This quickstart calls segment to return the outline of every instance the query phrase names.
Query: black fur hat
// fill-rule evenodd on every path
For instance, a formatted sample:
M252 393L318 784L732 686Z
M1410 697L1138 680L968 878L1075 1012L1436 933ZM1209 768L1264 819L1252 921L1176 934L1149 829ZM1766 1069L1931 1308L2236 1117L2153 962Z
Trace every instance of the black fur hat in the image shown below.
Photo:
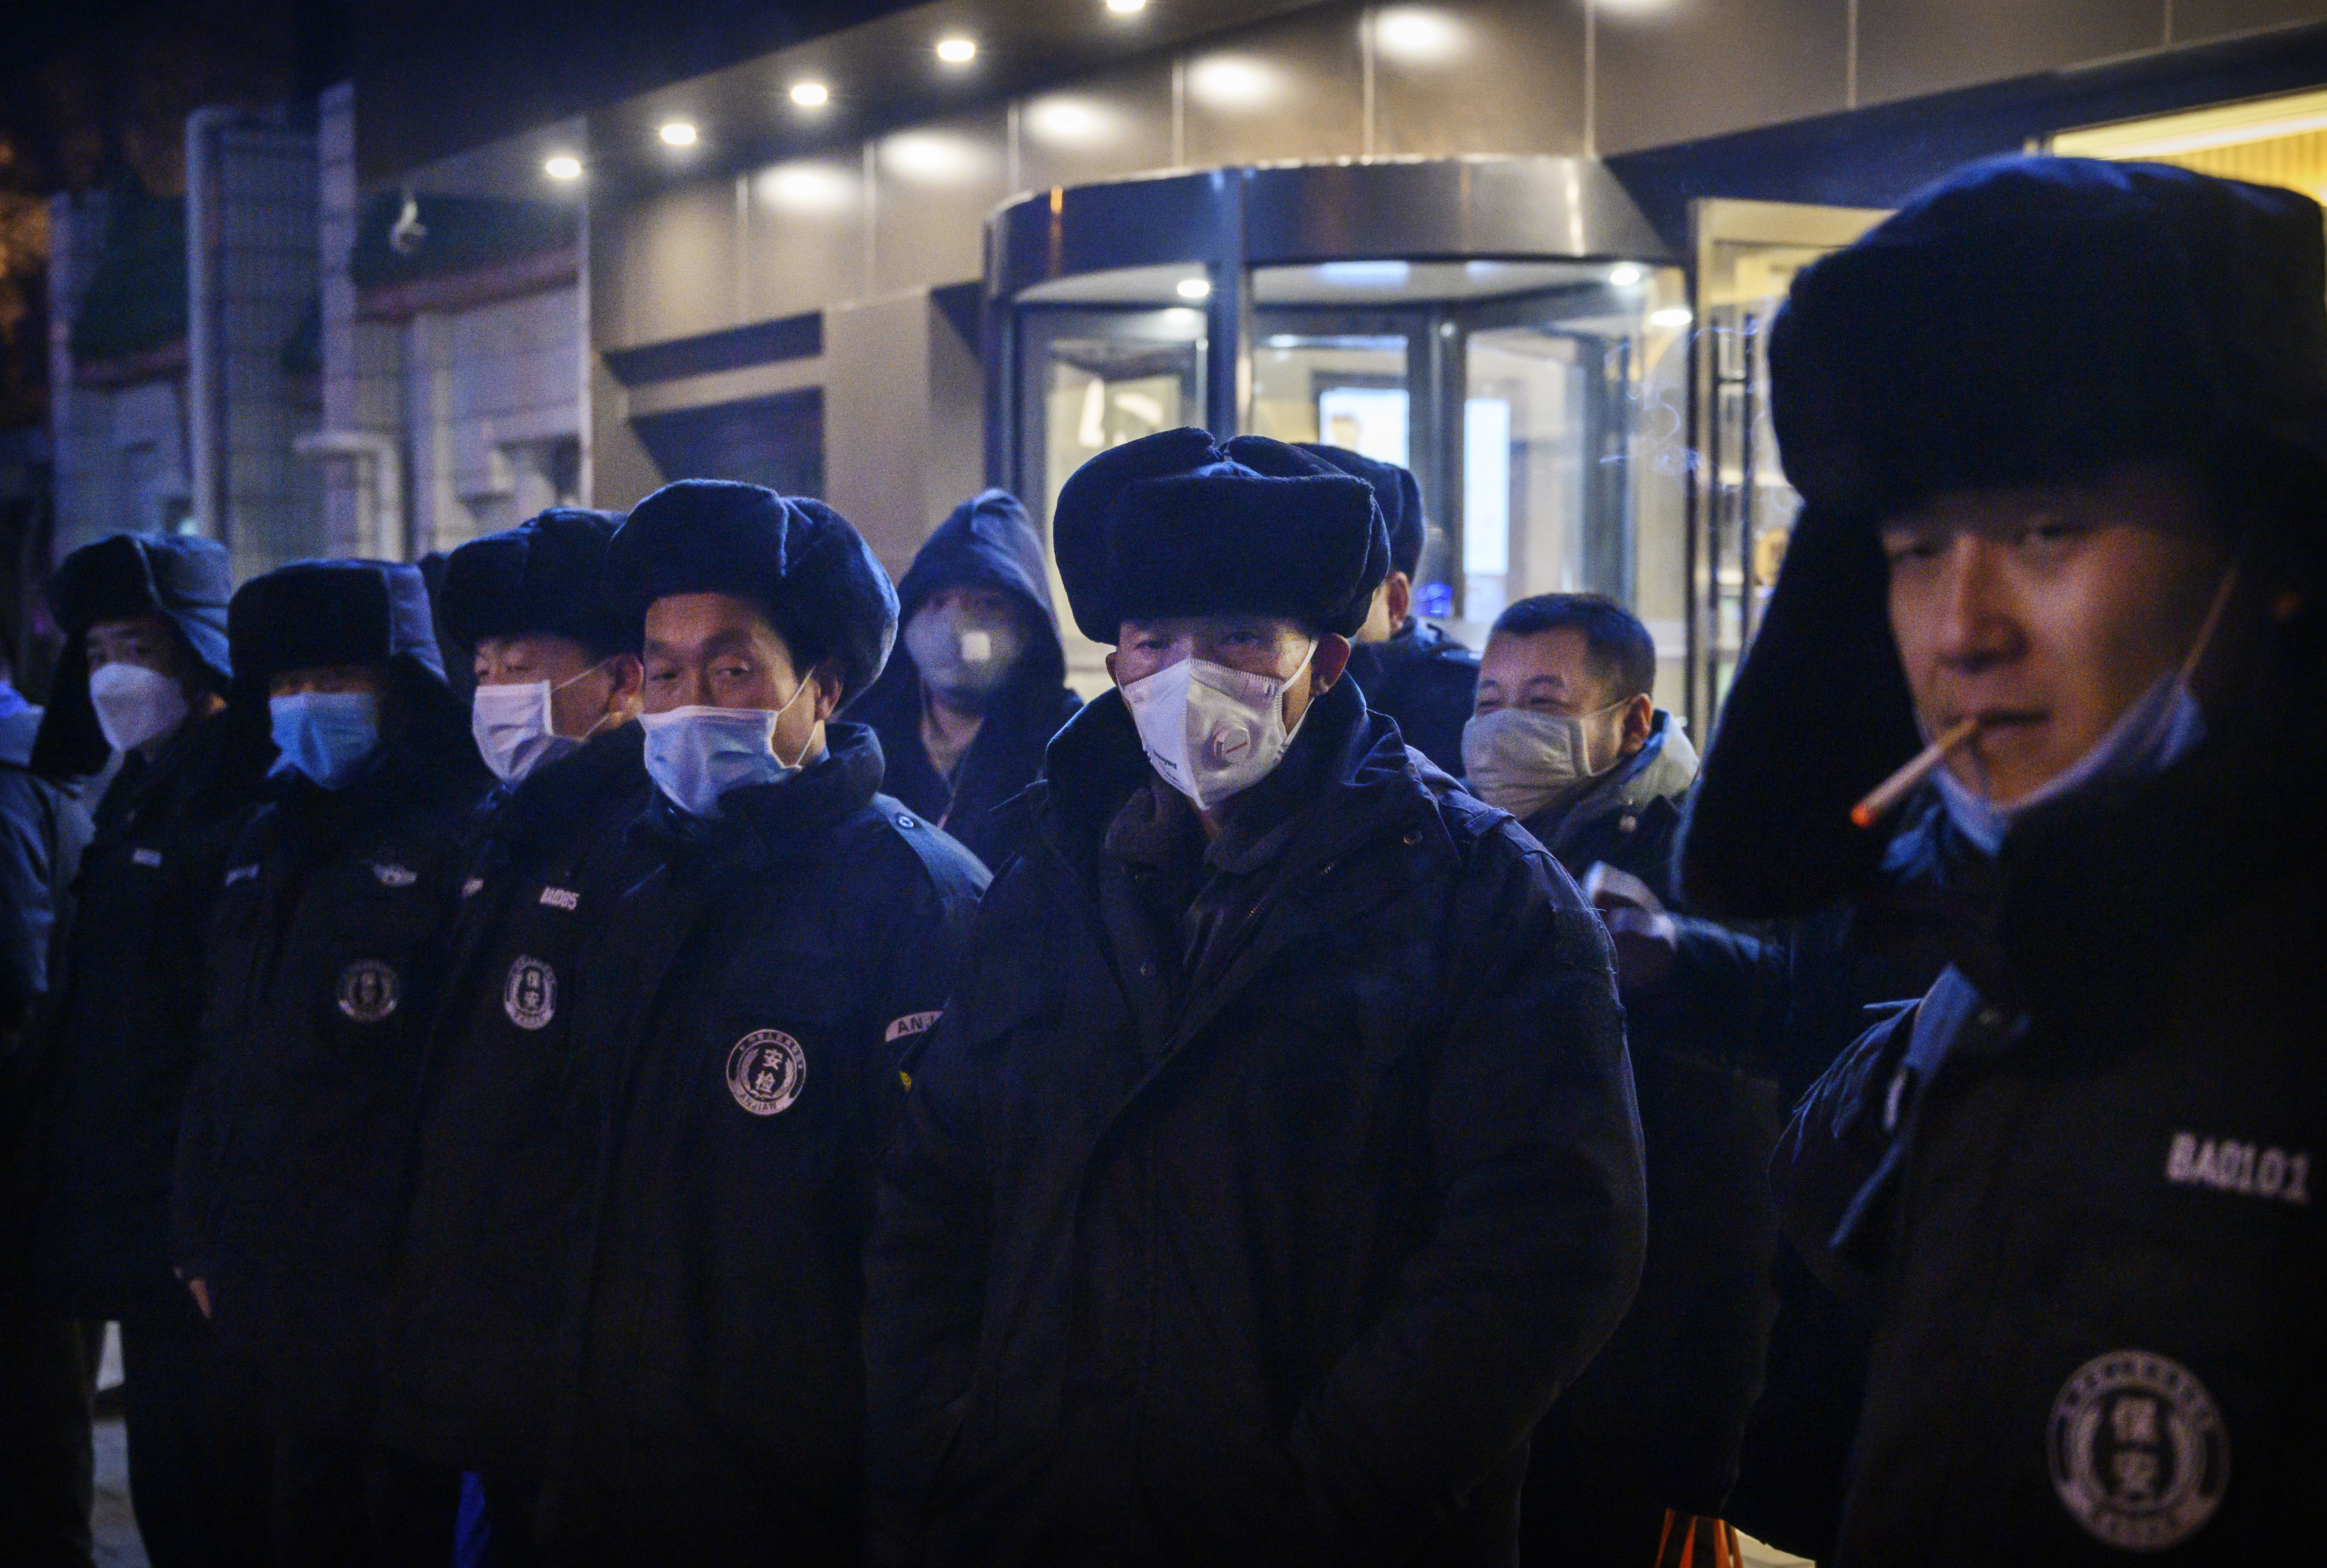
M1695 906L1720 916L1771 919L1802 913L1864 885L1886 847L1883 835L1850 826L1849 807L1920 748L1908 688L1890 633L1879 519L1948 490L2078 481L2127 460L2183 458L2211 476L2264 475L2282 492L2327 493L2327 256L2319 206L2302 196L2160 166L2056 158L2011 158L1976 164L1926 191L1864 238L1800 273L1770 339L1773 415L1786 474L1805 499L1771 602L1725 704L1690 806L1681 852L1682 885ZM2254 543L2277 558L2317 560L2327 536L2316 507L2280 509Z
M435 642L424 577L416 565L378 560L335 559L294 563L250 580L234 594L228 617L237 694L264 709L273 677L286 671L328 666L392 665L440 689L444 684L443 663Z
M603 591L608 546L621 521L620 515L577 508L554 508L513 528L480 537L454 549L445 561L435 608L445 639L458 649L471 649L484 638L547 634L569 638L600 658L639 649L640 625L621 614Z
M223 545L192 536L117 533L70 552L57 565L47 590L51 612L64 638L30 765L34 771L50 778L79 777L103 768L109 753L89 696L85 636L91 627L103 622L158 613L171 626L183 654L221 696L227 693L232 675L226 621L232 590L230 559Z
M851 523L820 500L784 497L763 487L727 481L684 480L665 486L633 507L608 549L607 579L629 629L642 629L646 610L656 599L688 593L722 593L761 603L802 670L832 657L840 660L844 704L871 684L885 663L895 635L898 606L894 587L876 557Z
M1191 427L1150 435L1103 453L1079 467L1061 490L1054 515L1053 547L1077 625L1092 640L1113 644L1124 620L1236 612L1283 615L1345 637L1362 626L1374 592L1388 571L1388 535L1370 486L1294 447L1262 436L1238 436L1219 444L1207 431Z
M1427 541L1427 522L1416 477L1409 469L1369 457L1343 447L1322 443L1299 443L1297 447L1339 470L1365 481L1372 487L1388 531L1390 569L1403 573L1411 580L1417 580L1421 557Z

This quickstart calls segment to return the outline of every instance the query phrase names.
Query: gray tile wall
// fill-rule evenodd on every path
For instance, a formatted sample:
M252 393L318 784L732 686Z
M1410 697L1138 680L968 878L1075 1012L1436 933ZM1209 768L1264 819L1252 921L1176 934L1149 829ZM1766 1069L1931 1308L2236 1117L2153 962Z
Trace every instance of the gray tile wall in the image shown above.
M317 553L324 487L313 462L294 455L293 438L321 417L304 386L283 369L282 347L319 290L319 170L317 136L285 126L279 117L251 115L206 122L198 114L189 131L189 193L190 419L196 430L195 509L205 530L228 541L241 577ZM206 485L200 471L204 432L212 475Z

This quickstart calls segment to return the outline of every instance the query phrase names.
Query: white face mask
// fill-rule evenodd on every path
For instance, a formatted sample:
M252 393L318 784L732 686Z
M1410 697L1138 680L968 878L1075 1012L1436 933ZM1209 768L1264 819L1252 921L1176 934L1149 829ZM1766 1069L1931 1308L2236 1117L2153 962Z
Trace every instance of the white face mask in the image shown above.
M554 686L547 679L512 685L479 685L472 699L472 735L488 767L506 784L515 785L543 762L563 757L577 749L612 715L605 714L580 739L558 735L554 732L553 695L603 668L603 662Z
M1565 715L1507 707L1475 715L1465 723L1462 744L1467 786L1479 798L1523 820L1546 808L1569 791L1606 770L1591 768L1587 723L1625 705L1621 701L1586 715Z
M115 751L126 753L173 733L191 711L179 681L142 666L117 662L106 664L89 677L89 694L103 736Z
M643 715L645 765L654 782L676 806L697 817L715 817L718 798L731 789L753 785L780 783L799 773L808 745L804 742L800 757L786 762L773 751L773 733L780 718L812 685L803 679L791 699L777 711L694 705Z
M1283 693L1313 658L1314 643L1298 668L1286 677L1263 676L1192 658L1121 687L1152 766L1164 779L1201 810L1210 810L1258 781L1278 764L1294 737L1284 723Z
M2020 815L2047 801L2064 797L2103 777L2160 773L2196 748L2206 736L2204 714L2182 674L2168 673L2145 691L2076 763L2006 807L1996 805L1986 793L1963 783L1946 765L1934 775L1948 816L1966 838L1991 857L1999 853L2006 832Z
M1024 649L1025 638L1016 615L968 611L957 604L921 608L906 626L903 640L918 671L929 687L958 706L977 710L1010 679Z

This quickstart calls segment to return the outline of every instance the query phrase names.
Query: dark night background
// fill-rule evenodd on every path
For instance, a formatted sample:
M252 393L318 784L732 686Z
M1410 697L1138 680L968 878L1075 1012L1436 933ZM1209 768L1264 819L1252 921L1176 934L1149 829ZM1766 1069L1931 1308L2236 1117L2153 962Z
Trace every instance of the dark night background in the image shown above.
M192 109L211 103L312 105L316 93L334 81L355 77L366 116L368 163L405 167L904 7L909 0L798 0L776 5L726 0L439 0L433 4L363 5L342 0L16 0L0 49L0 430L42 421L46 412L45 197L133 181L161 195L182 191L182 124Z

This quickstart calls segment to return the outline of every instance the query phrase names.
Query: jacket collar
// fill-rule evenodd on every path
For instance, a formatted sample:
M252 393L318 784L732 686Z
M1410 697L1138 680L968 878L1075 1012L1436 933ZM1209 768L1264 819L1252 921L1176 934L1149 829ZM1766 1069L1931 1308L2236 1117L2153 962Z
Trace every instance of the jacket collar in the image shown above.
M536 768L514 787L500 786L489 796L485 807L496 830L523 843L537 844L561 837L584 815L621 796L645 789L650 784L643 765L643 730L634 720L592 738L576 751Z
M1592 780L1572 799L1538 813L1528 826L1545 845L1582 833L1588 826L1627 812L1638 814L1658 799L1670 799L1677 805L1686 797L1696 773L1697 756L1685 732L1668 712L1657 710L1649 735L1641 749L1603 776Z
M883 762L878 739L867 725L835 720L826 723L826 755L797 775L780 783L743 787L720 796L720 816L700 819L678 808L658 788L641 820L645 831L674 848L721 855L736 851L748 857L796 853L873 799L883 777Z

